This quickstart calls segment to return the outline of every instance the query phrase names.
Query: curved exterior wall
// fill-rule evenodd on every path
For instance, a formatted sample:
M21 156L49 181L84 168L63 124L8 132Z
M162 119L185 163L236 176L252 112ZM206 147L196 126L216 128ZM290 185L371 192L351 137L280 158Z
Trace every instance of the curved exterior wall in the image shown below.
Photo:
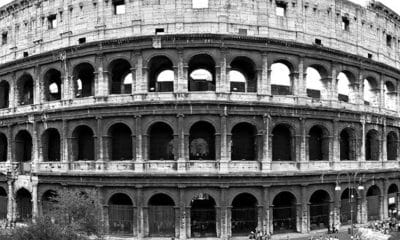
M160 236L183 239L206 236L196 232L191 220L193 199L202 199L206 193L215 201L215 237L226 239L234 235L234 199L242 193L249 193L256 201L256 226L266 232L279 233L275 216L281 200L277 200L280 193L291 194L294 200L292 231L306 233L319 227L314 208L323 203L329 225L349 224L344 219L346 202L345 189L363 187L357 194L353 220L361 223L389 216L400 201L399 188L400 153L398 140L400 135L400 110L397 26L398 16L377 2L366 9L346 1L209 1L209 8L193 10L191 0L155 0L149 1L125 0L126 14L114 15L113 0L53 1L16 1L0 9L0 25L7 34L7 42L0 47L0 104L3 82L9 85L9 105L0 109L0 169L1 173L0 186L7 194L7 220L16 221L19 215L17 203L18 190L25 188L32 194L32 217L41 216L45 207L43 197L48 190L56 191L66 187L97 190L104 208L102 213L107 228L112 235L112 196L117 193L126 194L132 201L132 228L128 234L139 238L159 236L152 231L150 198L159 193L167 194L174 202L174 233ZM233 63L238 59L246 59L245 67L252 66L253 87L239 93L230 85L229 72L238 67ZM154 59L168 59L168 68L175 73L167 91L156 91L151 85ZM170 156L154 159L151 136L154 123L168 125ZM275 94L271 76L273 63L285 63L290 69L290 95ZM238 125L249 126L253 153L252 159L233 159L237 149L235 130ZM213 86L207 91L191 91L189 78L192 70L200 67L213 69ZM205 159L190 152L192 140L208 131L213 139L214 156ZM112 92L116 65L124 65L132 77L132 85L120 95ZM127 160L122 154L113 160L113 130L122 123L129 151ZM317 67L324 85L319 97L310 96L306 87L307 67ZM282 145L277 148L290 153L290 160L273 156L279 128L284 128L290 136L287 140L290 146ZM342 101L338 96L338 76L342 71L351 75L349 101ZM322 131L321 148L324 153L318 161L310 158L314 150L312 129L317 126ZM49 97L49 72L54 70L59 73L59 100ZM80 71L89 73L93 77L89 95L76 89ZM80 136L89 131L92 135L93 157L78 149ZM49 160L49 129L59 134L59 155ZM374 98L368 105L364 101L364 78L373 81ZM342 132L349 130L349 160L341 157ZM30 135L32 148L30 161L25 162L21 152L29 144ZM58 27L48 30L48 16L56 15ZM276 16L276 4L286 6L286 17ZM349 31L341 29L343 16L350 21ZM31 92L24 96L25 82L31 82ZM192 61L198 54L204 57L194 68ZM155 36L155 29L162 29L164 34ZM387 35L392 36L390 48L387 42ZM78 44L79 38L86 38L86 43ZM193 131L198 122L202 131ZM385 89L387 84L393 87L388 93ZM87 69L79 71L84 63ZM316 44L316 37L323 44Z

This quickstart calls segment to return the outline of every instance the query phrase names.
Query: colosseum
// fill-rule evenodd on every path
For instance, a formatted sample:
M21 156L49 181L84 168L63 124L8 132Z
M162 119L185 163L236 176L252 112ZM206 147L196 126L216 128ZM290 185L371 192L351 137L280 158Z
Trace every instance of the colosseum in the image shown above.
M346 0L101 0L16 0L0 8L0 218L12 222L19 222L40 216L48 210L51 196L63 189L91 189L96 191L103 207L101 213L109 235L136 238L211 238L226 239L248 235L255 228L274 234L305 233L329 227L399 216L400 160L399 148L400 116L400 16L381 3L372 1L366 8Z

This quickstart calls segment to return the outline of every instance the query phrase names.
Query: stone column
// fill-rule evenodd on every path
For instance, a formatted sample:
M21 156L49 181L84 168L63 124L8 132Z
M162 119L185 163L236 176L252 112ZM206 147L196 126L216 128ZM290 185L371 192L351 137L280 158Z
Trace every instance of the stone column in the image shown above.
M34 222L39 216L38 203L38 188L37 190L38 184L38 180L36 176L35 179L32 179L32 218Z
M136 141L136 147L135 145L136 151L136 156L135 167L135 171L139 172L143 172L144 168L143 167L143 148L142 150L143 145L142 126L141 119L141 115L136 115L135 117L135 121Z
M263 52L262 55L262 61L261 78L259 82L258 89L258 94L261 95L271 95L271 69L269 69L268 58L268 56L266 52Z
M10 87L9 92L9 108L14 109L17 105L18 100L17 95L17 86L15 73L14 71L11 75L11 78L9 82Z
M177 131L178 139L178 148L177 152L178 156L178 171L183 172L187 171L186 170L186 166L185 149L185 144L184 125L184 116L183 114L179 114L177 115L178 121L178 127Z
M229 92L229 84L227 76L227 66L226 57L227 51L226 49L222 49L220 52L220 57L219 68L217 67L216 66L217 76L219 75L219 78L216 78L216 93L225 93Z
M380 74L379 77L378 82L379 88L377 92L378 96L378 105L381 109L385 109L386 108L385 104L386 100L385 91L385 82L384 82L382 74Z
M366 151L365 147L366 141L365 143L366 131L366 122L364 117L362 115L361 117L361 124L362 128L361 141L361 149L358 160L356 161L360 161L365 162L366 160Z
M360 223L366 223L368 221L367 204L367 200L366 195L365 193L361 193L362 195L360 201L361 199L360 204L361 202L360 207L360 215L361 219Z
M227 145L227 114L225 113L220 115L220 130L221 134L220 141L220 152L221 150L220 157L220 171L223 172L228 172L229 170L229 163L230 159L227 159L228 152Z
M307 187L309 186L303 185L301 187L301 204L298 205L298 213L299 213L297 217L298 221L298 231L302 233L308 233L310 229L309 220L310 217L309 212L310 205L307 198Z
M337 85L338 81L337 79L338 73L337 72L336 64L332 64L332 76L330 77L331 82L329 91L328 95L330 92L329 100L336 101L338 101L338 89Z
M175 89L178 91L176 92L188 92L188 83L187 74L185 74L185 72L184 65L185 67L183 56L183 49L178 49L178 57L177 76L177 85Z
M216 218L218 219L216 220L220 219L220 233L219 235L220 239L229 239L230 235L231 235L230 231L231 231L229 222L230 224L230 219L228 219L228 205L226 197L227 193L227 187L223 185L220 191L220 197L221 201L220 210L220 218Z
M32 168L31 170L32 172L36 172L38 171L40 158L39 154L40 138L38 135L38 123L35 121L33 121L32 126L32 166L31 164Z
M137 223L137 227L138 235L137 235L139 239L143 239L145 237L144 220L144 212L143 193L143 187L138 185L137 187L136 185L137 201L137 217L136 219Z
M138 52L135 53L136 63L136 69L135 74L136 72L135 90L135 94L143 94L145 91L145 86L142 86L146 84L143 84L145 80L143 72L143 60L142 55Z
M65 164L72 160L69 155L68 150L68 125L67 120L63 119L62 122L62 127L61 138L62 136L61 143L61 162Z
M297 151L296 158L296 162L306 162L308 161L307 156L306 144L307 136L305 126L305 118L300 118L300 135L296 135L296 139L298 139L298 141L292 143L301 143L299 144L294 144L297 149L295 150Z
M95 161L103 162L104 160L104 156L103 147L104 147L102 135L103 135L103 130L102 117L98 116L99 117L96 117L97 126L96 133L96 140L97 140L95 144Z
M108 95L109 84L108 79L108 73L104 66L104 57L102 53L100 53L96 55L96 66L97 78L95 81L95 96L104 96Z
M386 184L387 186L386 180L383 180L383 184L382 191L383 193L381 202L382 208L381 215L381 219L385 219L389 217L389 207L388 200L389 202L388 192L386 191L387 187Z
M41 80L40 73L41 69L39 65L37 65L34 70L33 82L34 86L33 93L33 104L41 104L43 101L44 96L43 87L42 88L43 83Z
M13 184L13 180L9 180L7 181L8 187L8 192L7 197L8 195L7 208L7 220L9 223L14 221L15 219L15 214L13 206L15 203L14 193Z
M269 141L270 139L270 135L269 137L270 129L269 131L270 125L271 117L269 114L265 114L263 117L263 141L262 145L259 145L262 147L262 151L261 166L262 172L266 172L270 170L271 168L271 150Z
M355 104L357 104L362 107L360 108L363 109L364 103L364 78L363 73L364 69L360 69L359 76L359 80L358 78L359 83L358 93L358 101L355 102Z
M184 240L188 237L186 229L187 227L187 218L186 216L191 213L186 211L185 202L185 188L182 186L178 186L179 192L179 202L180 216L179 220L180 220L178 227L179 227L179 238L180 240Z
M293 80L293 95L295 95L301 97L307 97L306 84L306 73L304 67L304 59L305 58L301 57L299 62L298 71L299 72L295 72L291 73L294 75L291 77Z
M388 160L387 147L387 137L386 137L388 133L387 132L387 127L386 118L383 118L383 123L382 128L381 139L380 144L381 142L380 160L384 162L386 162Z
M340 135L338 131L338 119L333 119L333 131L332 135L333 135L329 152L329 161L332 162L340 162Z
M269 192L270 186L263 186L263 193L262 198L264 205L262 219L262 230L267 233L271 233L273 232L272 217L273 216L270 207L272 205L270 201L270 190Z
M331 209L333 215L333 222L330 223L331 225L336 226L341 224L340 214L341 204L341 192L339 191L334 191L334 200L332 204L331 202L331 208L333 207L333 209ZM350 192L350 189L349 190Z

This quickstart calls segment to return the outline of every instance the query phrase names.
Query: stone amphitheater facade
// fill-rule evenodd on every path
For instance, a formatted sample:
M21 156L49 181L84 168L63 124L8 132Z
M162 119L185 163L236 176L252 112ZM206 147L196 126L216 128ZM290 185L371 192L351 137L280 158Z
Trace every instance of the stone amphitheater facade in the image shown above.
M10 222L22 221L40 216L48 211L49 197L64 189L96 190L103 207L102 215L109 235L131 236L139 239L157 237L185 239L203 237L227 239L236 236L246 236L255 228L275 234L290 232L306 233L318 229L398 216L400 158L399 154L400 106L400 16L379 2L371 2L366 8L344 0L110 0L17 0L0 8L0 172L0 217ZM321 85L317 88L309 84L312 73Z

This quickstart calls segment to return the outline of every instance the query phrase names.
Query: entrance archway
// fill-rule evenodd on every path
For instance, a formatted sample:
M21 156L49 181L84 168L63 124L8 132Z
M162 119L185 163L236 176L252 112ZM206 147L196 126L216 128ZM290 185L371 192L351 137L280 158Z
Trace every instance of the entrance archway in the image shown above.
M122 235L133 234L133 204L131 199L128 195L121 193L115 193L110 199L108 204L109 206L109 210L108 214L109 220L109 231L111 234Z
M149 233L151 237L175 237L175 210L174 208L175 204L173 200L169 196L165 194L157 194L150 198L148 205L149 205L149 211L148 215L149 219Z
M341 224L346 225L351 224L351 220L353 223L357 223L358 203L358 195L356 189L352 188L351 189L347 188L342 192L341 199L340 218Z
M17 205L16 214L16 219L18 222L22 222L30 220L32 217L32 198L31 193L27 190L23 188L22 188L16 192L16 207Z
M374 220L379 220L380 218L380 199L381 191L375 184L368 189L367 196L367 205L368 219L369 221Z
M398 192L398 188L396 184L391 184L388 190L388 211L389 217L391 217L398 218L399 214L398 205L398 197L397 197L399 190Z
M51 214L55 203L56 205L57 201L55 198L57 197L57 192L53 190L49 190L45 192L42 197L42 215L45 216Z
M215 205L216 205L215 201L212 197L204 193L202 193L197 195L192 199L191 204L191 210L190 214L191 224L191 237L216 237L216 214Z
M296 210L296 204L297 200L293 194L289 192L281 192L274 198L273 203L273 233L279 233L296 232L296 219L297 215Z
M326 191L322 190L319 190L314 193L313 194L310 199L310 229L312 230L328 228L329 226L330 203L330 199L329 195Z
M7 219L7 213L8 199L6 190L4 188L0 187L0 219Z
M257 227L258 220L257 207L257 202L256 198L252 195L247 193L242 193L234 198L232 205L232 215L231 219L232 229L232 235L237 236L247 236L250 231L254 231Z

